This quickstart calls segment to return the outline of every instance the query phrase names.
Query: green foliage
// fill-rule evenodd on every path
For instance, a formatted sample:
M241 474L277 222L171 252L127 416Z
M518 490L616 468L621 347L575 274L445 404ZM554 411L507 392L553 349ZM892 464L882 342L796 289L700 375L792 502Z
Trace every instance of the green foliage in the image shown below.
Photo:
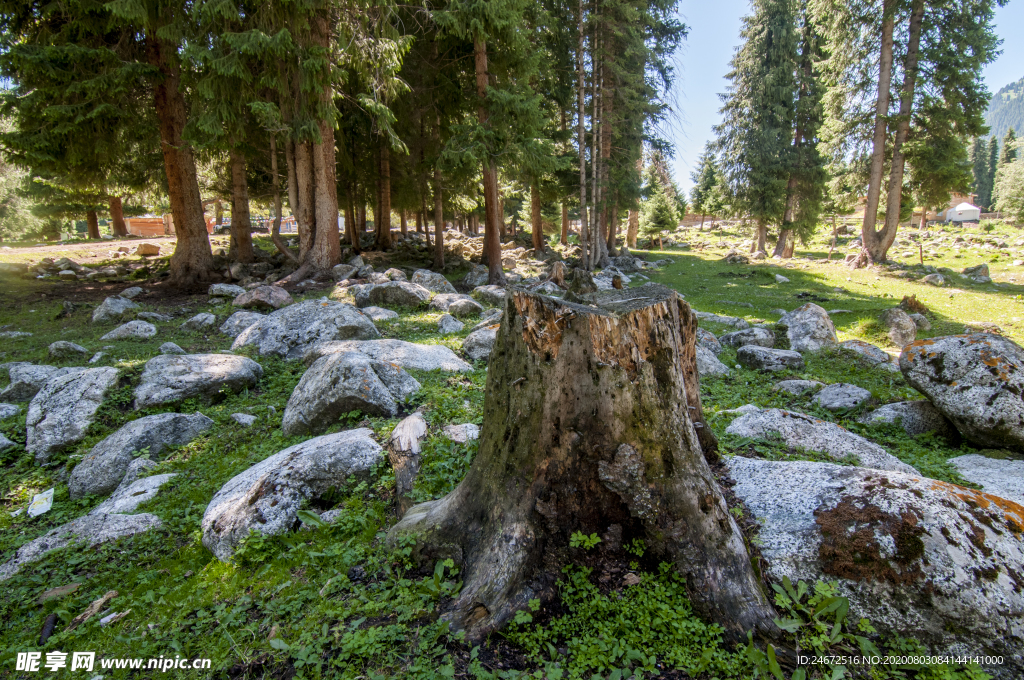
M580 531L572 532L569 543L570 547L580 547L586 550L590 550L603 541L596 533L589 534L589 536Z

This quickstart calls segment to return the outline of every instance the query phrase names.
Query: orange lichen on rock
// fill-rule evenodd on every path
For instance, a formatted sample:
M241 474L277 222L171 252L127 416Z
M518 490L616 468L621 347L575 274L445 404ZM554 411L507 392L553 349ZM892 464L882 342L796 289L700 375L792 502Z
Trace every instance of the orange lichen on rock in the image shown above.
M1024 506L1014 502L995 495L949 483L936 480L932 480L931 489L939 491L944 491L972 507L984 510L994 506L1002 512L1003 518L1013 533L1018 534L1024 533Z

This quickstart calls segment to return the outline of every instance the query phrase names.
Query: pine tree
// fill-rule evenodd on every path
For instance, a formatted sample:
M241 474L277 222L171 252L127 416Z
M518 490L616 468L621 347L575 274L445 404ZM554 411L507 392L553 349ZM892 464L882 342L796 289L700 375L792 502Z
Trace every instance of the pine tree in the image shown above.
M663 247L662 242L664 233L672 231L678 226L679 221L674 202L667 194L665 187L659 184L650 198L641 206L639 227L640 233L645 237L651 239L657 238L659 242L659 247Z
M1015 130L1009 127L1003 139L1003 149L1000 158L1000 165L1007 165L1013 162L1017 157L1017 143Z
M704 218L716 204L715 190L718 183L718 170L713 152L709 144L705 148L698 160L697 168L691 174L691 179L694 183L691 193L691 202L695 213L701 214L700 228L703 230Z

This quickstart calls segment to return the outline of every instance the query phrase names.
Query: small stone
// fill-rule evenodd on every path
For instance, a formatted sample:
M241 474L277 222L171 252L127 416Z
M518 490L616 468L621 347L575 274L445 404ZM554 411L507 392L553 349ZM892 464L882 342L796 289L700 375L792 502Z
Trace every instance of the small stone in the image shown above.
M788 283L791 281L788 278L779 274L776 274L775 277L776 282L781 284L784 283Z
M104 323L117 321L130 311L139 309L138 305L130 300L119 296L113 296L105 299L103 303L93 311L92 318L92 323Z
M818 392L812 400L813 404L831 411L844 411L859 407L871 399L871 392L856 385L842 383L829 385Z
M0 403L0 420L15 416L20 412L20 408L16 405L7 403Z
M293 300L286 290L278 286L259 286L236 297L233 301L233 306L248 309L260 309L275 310L292 304Z
M945 284L945 278L941 274L935 273L933 274L929 274L921 279L921 281L930 285L941 287Z
M375 322L387 321L399 318L399 314L392 310L374 306L361 308L361 312Z
M825 385L821 382L813 380L794 379L781 381L774 386L772 390L780 391L799 396L818 389Z
M120 293L120 297L128 299L133 299L144 292L142 288L137 286L133 286L124 290Z
M135 255L142 256L156 256L160 254L161 250L160 246L148 243L140 243L135 250Z
M914 313L909 315L914 322L918 331L931 331L932 325L928 319L922 314L918 313Z
M445 313L441 316L438 323L438 329L440 333L445 335L450 334L457 333L463 330L465 325L460 321L450 314Z
M402 270L395 268L388 268L383 274L388 280L395 281L406 281L409 279L406 275ZM421 283L418 280L417 283Z
M159 348L159 352L164 355L182 355L187 354L185 350L173 342L165 342Z
M930 432L935 432L950 439L956 436L956 430L944 415L930 402L926 400L919 401L899 402L884 405L861 416L859 422L868 424L881 423L899 423L906 433L914 436Z
M464 340L462 346L463 352L471 361L480 361L488 359L493 348L499 326L493 325L491 326L486 326L469 334Z
M916 336L917 328L914 322L906 312L898 307L884 310L880 317L880 322L884 328L888 329L888 336L895 346L902 347L914 341Z
M797 351L767 348L754 345L747 345L737 350L737 359L740 364L749 369L775 372L789 369L796 370L803 369L805 365L803 358Z
M767 348L773 347L775 343L775 334L770 330L756 327L746 329L732 332L722 335L718 340L723 345L737 348L749 345L754 345Z
M471 423L465 423L467 424L448 425L444 427L442 431L445 436L455 443L465 443L472 440L478 439L480 430L479 426Z
M472 295L485 304L493 306L500 306L504 304L505 296L505 289L500 286L494 285L484 285L478 287L473 290Z
M245 289L237 285L219 283L217 284L212 284L208 290L208 295L211 297L229 297L233 299L245 293Z
M257 416L243 413L234 413L229 417L238 424L244 427L249 427L253 425L257 419Z
M61 280L72 281L77 280L78 276L74 271L69 270L59 271L58 276Z
M332 268L331 273L335 281L344 281L355 276L358 272L358 268L349 264L339 264Z
M154 312L141 312L137 314L137 318L151 322L167 322L173 319L171 316Z
M88 364L95 364L101 362L104 358L108 356L106 352L96 352L89 360Z
M130 339L141 340L149 339L156 335L157 329L155 326L145 321L135 320L122 325L109 332L99 339L105 341Z
M726 375L732 371L718 359L715 353L708 349L702 344L696 344L695 349L697 370L699 376L720 375Z
M239 311L232 314L219 328L220 332L230 337L235 338L237 337L250 327L265 318L265 315L256 312L246 311Z
M191 331L200 331L211 327L217 322L217 317L211 313L199 313L181 324L182 330Z
M49 345L48 349L48 353L51 358L60 361L64 360L81 359L85 355L89 353L89 350L77 344L67 341L57 341Z

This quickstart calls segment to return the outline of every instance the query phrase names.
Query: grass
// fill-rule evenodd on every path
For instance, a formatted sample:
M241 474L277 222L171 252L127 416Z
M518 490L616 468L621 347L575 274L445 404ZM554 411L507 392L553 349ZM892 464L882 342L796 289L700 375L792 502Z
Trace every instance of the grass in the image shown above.
M17 651L94 650L107 657L210 657L212 670L192 677L419 678L617 677L676 669L677 677L753 677L754 664L741 647L732 646L691 610L682 580L648 560L636 568L641 583L614 591L601 586L585 555L562 574L558 606L521 617L504 633L475 648L462 643L436 615L460 583L455 565L440 563L423 573L408 565L409 546L389 553L380 539L394 521L394 476L388 464L379 465L368 482L346 484L333 498L342 512L336 523L273 538L250 537L232 563L219 563L201 544L201 519L209 499L230 477L302 439L283 436L280 426L285 403L305 368L301 363L259 356L265 375L254 390L137 412L129 405L144 364L168 340L192 353L224 350L231 341L217 332L184 332L179 323L202 310L218 315L218 326L232 311L229 304L211 304L202 296L154 304L138 298L146 310L175 314L151 341L99 341L112 326L90 323L91 303L60 319L63 283L5 278L10 301L0 308L0 330L28 330L32 337L3 341L1 361L48 363L47 346L57 339L71 340L93 351L114 344L101 364L119 367L122 379L82 442L38 468L20 446L0 454L0 559L7 560L18 547L97 505L101 498L68 499L66 474L90 447L135 417L163 410L203 411L216 425L188 445L165 452L149 474L178 473L139 513L154 512L164 522L161 529L88 550L70 549L54 552L4 583L0 607L0 669L12 668ZM899 271L846 269L840 265L798 259L786 264L725 265L719 239L737 245L743 234L729 230L687 234L693 247L645 253L648 259L671 258L674 262L648 275L680 291L698 310L744 317L751 321L775 321L774 308L792 309L807 301L852 311L834 318L842 339L858 337L884 346L887 340L876 323L878 312L913 293L929 307L935 335L964 330L964 320L995 323L1017 340L1021 289L1008 279L1016 271L1002 254L990 266L999 287L954 281L960 293L895 277ZM799 410L839 424L878 443L931 477L963 483L947 460L975 449L927 437L910 438L895 426L869 427L856 423L857 412L835 414L811 407L810 398L775 392L771 386L785 376L854 383L869 389L880 403L920 398L899 376L866 367L835 351L809 357L801 374L767 375L742 369L702 381L702 395L709 420L726 453L785 458L815 457L771 442L738 441L723 435L730 418L719 413L748 403ZM413 373L423 386L405 408L422 410L430 427L413 496L418 501L442 497L461 481L477 452L477 443L456 444L439 434L444 424L482 422L487 368L481 364L467 374ZM459 348L474 319L459 333L439 338L436 329L440 312L401 309L399 319L377 324L382 336ZM114 626L100 627L97 617L72 632L63 632L68 621L108 590L119 591L109 608L132 613ZM399 418L369 418L356 414L340 419L331 430L365 426L383 442ZM10 515L51 485L56 489L53 510L36 518ZM0 432L22 446L25 440L25 409L0 423ZM928 263L961 268L993 259L991 253L968 253ZM36 646L43 620L52 613L58 615L58 632L42 647ZM50 588L80 582L76 592L39 604L38 597ZM242 429L229 418L238 411L259 416L254 426ZM27 261L26 251L0 250L0 261ZM1006 225L976 234L1017 239ZM124 669L103 672L105 677L140 677ZM824 257L821 238L805 252ZM734 366L734 350L726 349L720 358ZM783 273L792 282L777 285L774 274Z

